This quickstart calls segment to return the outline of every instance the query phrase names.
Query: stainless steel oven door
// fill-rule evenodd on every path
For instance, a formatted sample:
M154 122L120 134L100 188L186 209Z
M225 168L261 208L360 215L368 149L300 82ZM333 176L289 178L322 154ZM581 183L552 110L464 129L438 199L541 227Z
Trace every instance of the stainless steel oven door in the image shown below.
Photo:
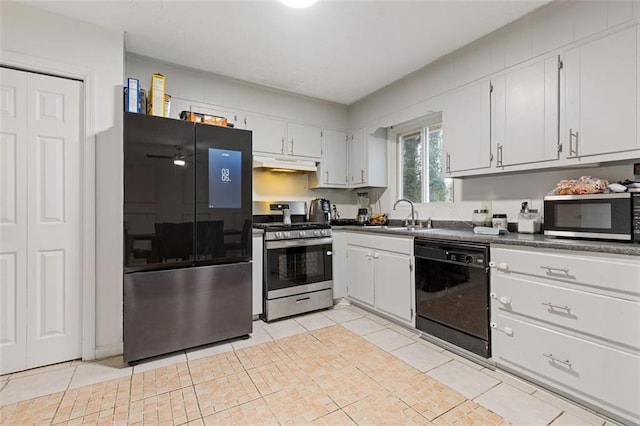
M272 241L265 242L265 291L269 299L297 294L304 292L324 289L332 286L332 238L319 238L292 240Z

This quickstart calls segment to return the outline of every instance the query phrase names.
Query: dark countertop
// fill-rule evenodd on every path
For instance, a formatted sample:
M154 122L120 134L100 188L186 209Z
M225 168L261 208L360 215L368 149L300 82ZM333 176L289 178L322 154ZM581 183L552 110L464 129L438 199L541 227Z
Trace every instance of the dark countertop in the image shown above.
M607 253L625 255L640 256L640 244L599 241L579 240L550 237L539 234L522 234L514 232L507 235L496 236L492 235L475 235L470 227L466 229L458 229L438 228L430 229L420 228L413 230L395 227L347 226L331 227L336 230L343 230L376 234L400 235L426 238L487 243L494 244L526 246L531 247Z

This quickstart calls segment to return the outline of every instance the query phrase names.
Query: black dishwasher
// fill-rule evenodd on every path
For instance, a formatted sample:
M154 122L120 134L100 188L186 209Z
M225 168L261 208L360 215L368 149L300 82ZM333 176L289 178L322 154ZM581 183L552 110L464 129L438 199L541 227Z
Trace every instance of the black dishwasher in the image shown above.
M489 245L483 244L416 238L414 243L415 263L416 327L422 331L487 359L491 356L489 324Z

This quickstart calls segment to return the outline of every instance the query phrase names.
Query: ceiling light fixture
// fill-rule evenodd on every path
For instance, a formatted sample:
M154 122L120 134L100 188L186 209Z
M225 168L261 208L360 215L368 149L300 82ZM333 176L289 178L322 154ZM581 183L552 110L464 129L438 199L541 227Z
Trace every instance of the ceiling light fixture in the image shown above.
M173 164L177 166L185 166L186 164L186 160L185 162L184 156L181 155L177 156L179 155L175 156L173 160Z
M289 7L294 8L306 8L311 6L318 0L280 0L280 2Z

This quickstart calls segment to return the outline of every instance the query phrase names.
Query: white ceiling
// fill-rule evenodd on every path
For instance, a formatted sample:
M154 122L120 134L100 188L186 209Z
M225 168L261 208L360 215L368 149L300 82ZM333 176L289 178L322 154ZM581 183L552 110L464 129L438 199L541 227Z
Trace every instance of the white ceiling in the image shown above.
M131 0L89 1L25 1L34 6L124 32L127 51L148 57L296 93L349 105L428 64L535 9L549 1L499 0L387 1L321 0L309 9L291 9L274 0L254 1L183 1Z

